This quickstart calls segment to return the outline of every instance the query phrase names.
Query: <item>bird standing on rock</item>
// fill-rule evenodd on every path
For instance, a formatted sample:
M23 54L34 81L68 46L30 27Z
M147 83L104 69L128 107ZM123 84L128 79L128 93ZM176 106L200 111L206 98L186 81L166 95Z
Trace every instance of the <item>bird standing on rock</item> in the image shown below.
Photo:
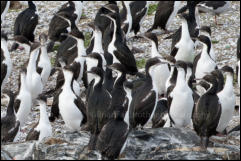
M221 114L221 105L219 99L217 95L218 87L218 83L214 75L207 75L203 78L199 80L201 80L205 82L210 86L209 88L200 98L194 109L193 116L193 120L192 118L194 129L196 132L201 138L201 144L202 148L207 148L209 141L209 137L216 134L216 129L218 125Z

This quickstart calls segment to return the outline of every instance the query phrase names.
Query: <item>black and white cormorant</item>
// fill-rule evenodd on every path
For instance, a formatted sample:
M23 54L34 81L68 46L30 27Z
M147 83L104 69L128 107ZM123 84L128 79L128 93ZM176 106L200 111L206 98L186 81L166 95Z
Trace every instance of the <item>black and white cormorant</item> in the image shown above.
M1 1L1 25L4 23L4 19L8 11L10 5L10 1Z
M33 102L38 96L38 95L42 93L43 89L43 84L41 76L37 71L37 60L39 56L41 45L40 43L34 43L31 45L30 54L30 55L27 66L27 74L26 76L27 86L31 93L32 98Z
M38 122L39 123L36 123L32 129L31 129L26 138L26 141L35 140L39 141L38 142L38 143L42 141L43 139L47 137L51 137L52 135L52 127L49 121L49 119L47 113L47 107L46 102L47 104L47 98L41 95L37 98L37 101L40 107L40 118Z
M223 90L217 94L220 102L221 104L222 110L221 115L217 129L217 132L222 133L226 130L226 128L231 120L233 116L234 111L236 102L236 96L234 92L233 79L234 81L234 70L230 67L228 66L224 66L221 70L223 71L226 77L226 81Z
M34 33L36 27L38 23L39 16L38 15L38 10L36 6L33 1L28 1L28 8L21 12L17 17L15 21L14 28L14 36L21 35L27 38L29 41L34 42L35 38Z
M12 62L8 48L7 42L8 40L7 35L3 32L1 32L1 91L2 91L4 87L7 82L9 77L10 77L12 69Z
M181 35L179 40L175 45L173 49L172 47L171 56L173 56L178 61L183 61L187 63L193 63L195 56L195 52L194 48L195 48L194 42L191 37L191 33L190 32L188 23L191 22L192 18L190 15L186 14L181 14L180 17L182 20Z
M94 79L93 81L93 85L91 89L88 97L87 108L87 113L88 127L90 131L91 135L90 140L88 146L88 150L92 150L96 149L96 144L97 138L103 127L108 121L110 118L109 113L109 109L111 102L112 97L110 93L103 87L103 83L104 75L103 69L96 67L95 67L88 71L88 73L93 75Z
M112 55L113 59L113 63L119 63L123 64L126 68L127 70L127 74L135 75L138 71L136 64L135 58L133 54L128 47L122 40L122 31L120 27L120 23L119 16L116 14L118 13L112 13L108 14L103 16L105 16L112 20L112 21L114 25L114 32L112 38L112 40L108 47L108 52Z
M200 2L197 6L198 7L200 11L210 13L214 15L215 15L215 23L217 26L217 21L216 16L221 14L222 13L229 11L231 8L231 1L204 1Z
M180 7L181 3L180 1L160 1L158 4L157 9L155 14L154 23L152 27L147 31L151 32L153 30L157 29L159 26L162 30L166 31L172 22L178 11Z
M211 37L211 28L208 26L202 26L200 29L200 35L204 35L208 37L210 38L208 39L212 40ZM212 46L212 41L211 41L211 45L210 54L211 58L216 62L217 57L214 51L213 44Z
M177 78L176 82L168 96L168 101L169 115L171 123L171 126L178 127L185 127L190 125L191 123L191 118L194 105L193 94L193 93L192 89L188 86L188 82L186 80L186 73L187 67L186 63L181 61L177 61L175 65L177 69Z
M209 138L213 135L216 135L216 130L220 119L222 108L221 110L221 105L219 99L217 95L218 87L218 83L214 75L206 75L205 77L200 80L204 81L210 85L209 89L201 96L196 105L194 108L192 122L193 120L193 125L194 129L198 135L199 136L201 137L201 144L202 148L207 148L209 142Z
M238 75L237 77L238 79L238 84L240 88L240 36L237 42L237 52L238 66L238 70L236 71Z
M11 91L7 90L4 90L2 93L4 97L6 97L8 99L8 103L7 112L5 116L1 118L1 142L13 142L15 140L16 136L20 129L20 122L17 120L14 108L14 95Z
M53 17L49 25L48 36L51 41L48 45L48 51L51 51L55 43L56 42L60 42L64 41L67 37L66 35L62 35L62 33L69 33L70 31L71 24L70 24L61 18L56 15L60 15L68 19L69 19L73 18L75 22L76 26L78 22L82 13L82 5L83 5L81 1L76 2L78 1L72 2L74 1L68 1L68 3L63 5L60 9Z
M155 68L154 71L155 75L154 82L156 85L158 89L158 92L159 96L163 96L165 93L166 86L166 82L168 78L170 75L170 71L168 65L169 64L161 64ZM148 32L141 36L150 41L151 41L152 46L151 51L151 57L153 58L157 57L158 58L162 61L166 62L162 56L158 51L158 39L156 35L156 34Z
M194 68L193 69L193 73L195 74L195 78L199 79L204 77L207 73L210 73L216 69L217 69L217 67L216 62L212 59L210 55L211 45L211 41L207 36L201 35L198 37L198 41L202 43L203 46L202 53L196 56L193 64ZM200 94L202 94L204 93L202 89L198 87L197 89Z
M41 44L41 47L38 59L37 60L37 72L41 75L43 86L47 83L49 77L51 72L51 62L47 52L47 35L42 33L39 37L39 40Z
M189 34L192 39L198 37L199 33L198 27L199 29L200 27L198 23L198 20L196 6L199 2L200 1L188 1L187 3L187 7L189 11L188 16L184 16L187 17L187 27L183 28L186 30L185 33L188 33L186 28L188 28ZM172 39L172 44L171 49L173 54L171 55L175 55L177 49L175 49L176 43L177 45L180 41L182 37L182 27L180 27L175 33L170 36L164 39ZM184 26L186 26L185 24Z
M127 73L126 67L119 63L115 63L110 66L107 67L111 69L111 70L117 74L117 76L115 80L111 94L112 95L111 104L109 111L111 114L113 111L115 106L119 105L124 107L124 108L127 112L128 106L128 99L127 94L124 88L124 83L126 80L126 71Z
M85 105L84 104L80 97L76 95L73 88L74 80L75 66L71 65L66 65L68 66L63 67L64 81L64 83L59 94L58 103L59 111L64 121L67 128L72 131L78 131L82 128L80 127L87 122L86 111Z
M115 107L114 105L113 119L111 120L107 123L105 125L102 129L98 137L97 143L96 146L97 150L102 154L102 158L113 159L119 158L117 157L120 155L121 155L125 148L126 147L128 134L129 132L127 124L124 121L125 111L124 107L120 105L116 105Z
M149 2L147 1L130 1L129 4L127 0L124 5L124 2L123 4L123 8L120 13L122 25L125 22L123 21L129 22L127 21L131 22L131 28L129 24L128 26L129 30L128 30L129 32L134 31L135 36L140 31L142 23L147 14L149 7ZM125 26L124 29L123 27L124 31L125 31ZM129 15L129 19L128 17Z
M19 79L19 83L18 92L17 92L15 97L14 106L16 113L17 121L18 119L20 123L20 127L23 127L25 123L28 119L29 115L31 111L32 103L32 99L31 92L29 91L27 82L26 77L27 73L26 69L22 69L20 73Z
M156 86L153 80L154 80L155 76L154 71L155 67L161 64L162 62L157 58L152 58L147 61L145 68L146 72L146 78L144 83L137 89L135 94L132 99L129 116L130 116L130 128L135 128L140 125L143 127L151 120L154 115L156 109L158 98L158 91Z

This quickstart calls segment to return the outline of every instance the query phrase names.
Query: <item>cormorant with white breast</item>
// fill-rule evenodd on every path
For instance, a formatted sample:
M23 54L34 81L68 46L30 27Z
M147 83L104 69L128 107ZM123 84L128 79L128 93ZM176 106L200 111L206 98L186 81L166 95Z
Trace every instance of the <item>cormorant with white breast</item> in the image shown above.
M190 39L191 38L192 39L198 37L199 33L198 27L199 29L200 27L198 23L197 11L196 6L199 2L200 1L188 1L187 3L187 7L189 11L188 16L185 14L184 14L186 18L185 18L187 22L187 26L185 22L186 21L182 21L182 22L184 26L185 32L188 37L190 43L189 44L191 48L192 47L192 42L191 44ZM170 55L175 56L177 51L176 44L177 44L182 40L180 39L184 36L182 31L183 27L180 27L175 33L171 35L164 39L172 39L172 43L171 48L172 54ZM187 35L189 32L189 36ZM182 13L181 15L183 15ZM182 20L184 20L183 18ZM189 49L190 50L192 48Z
M128 134L129 132L127 124L124 122L125 110L123 106L119 105L115 105L114 108L115 109L113 113L113 119L108 122L102 129L98 137L96 148L101 152L103 160L105 158L110 159L114 159L118 158L119 155L121 155L125 148L126 147Z
M147 31L150 32L158 28L159 27L163 30L167 32L169 30L167 30L169 26L172 22L177 13L179 8L180 8L181 2L179 1L160 1L158 4L157 9L155 14L154 23L152 27Z
M208 26L202 26L200 29L200 35L204 35L208 37L210 38L208 39L212 40L211 37L211 28ZM213 46L212 41L211 42L210 55L212 59L216 62L217 57L214 51L214 50Z
M8 39L6 34L3 32L1 32L1 91L2 91L10 76L12 69L12 62L10 56L10 55L7 44Z
M147 1L131 1L129 4L123 5L123 8L120 13L122 24L126 19L128 22L128 18L130 20L128 17L129 15L131 18L131 23L132 23L130 28L130 32L133 31L136 36L139 31L140 31L142 23L147 14L149 7L149 2ZM128 10L129 7L129 12Z
M40 51L41 46L40 43L35 43L31 45L30 54L29 61L28 59L27 72L26 78L27 84L27 86L31 93L32 99L34 104L34 100L38 97L38 95L42 93L43 89L43 84L41 76L37 71L37 61Z
M26 141L34 140L38 140L38 143L42 141L43 139L47 137L51 137L52 135L52 127L49 121L46 109L47 108L46 101L47 103L47 98L41 95L37 98L37 101L40 107L40 118L38 123L31 129L26 138Z
M222 91L217 94L220 102L221 104L222 110L221 115L217 129L217 132L221 133L225 132L227 135L227 133L226 129L233 116L234 111L236 102L236 97L234 91L233 81L234 77L234 71L231 67L227 66L224 66L221 70L223 71L226 76L226 80L225 85Z
M58 104L59 110L60 113L65 123L65 124L69 130L74 131L79 131L82 125L86 123L87 121L86 113L86 109L83 102L80 97L75 94L73 87L74 77L74 73L76 69L72 65L68 65L64 67L63 68L64 79L64 83L59 94Z
M178 61L183 61L187 63L193 63L195 57L194 53L195 54L194 48L195 46L190 34L189 29L188 22L191 21L190 15L186 14L183 14L179 16L182 20L181 35L181 36L180 40L176 43L174 49L173 47L170 55L174 57Z
M119 63L123 64L126 68L127 70L127 74L135 75L138 71L136 64L135 58L133 54L125 43L123 43L122 39L122 31L120 27L120 20L118 15L116 14L118 13L109 13L111 14L103 15L109 18L113 22L114 26L114 33L112 37L112 40L108 47L108 52L112 55L113 59L113 63Z
M153 80L156 85L158 89L158 92L159 96L164 96L166 87L166 82L168 78L170 75L170 71L168 67L168 64L161 64L154 69L155 76L154 80ZM158 58L162 61L166 61L158 51L158 40L157 36L153 33L148 32L141 36L150 41L151 41L152 46L151 53L151 57L153 58L157 57Z
M27 82L26 78L27 72L25 68L21 70L19 78L19 88L18 92L17 92L15 97L14 106L16 113L17 120L21 121L20 122L20 127L23 127L25 123L28 119L29 115L31 111L32 103L32 99L31 92L29 91Z
M207 148L209 141L209 137L213 136L211 135L216 135L216 130L220 119L222 108L221 110L221 105L219 99L217 95L218 87L218 83L214 75L207 75L203 78L198 80L201 80L209 84L210 86L206 93L202 95L198 101L196 106L194 107L193 118L192 120L194 129L198 135L199 136L201 137L201 144L202 148Z
M14 141L16 136L20 129L20 122L17 120L14 108L14 95L11 91L5 90L3 92L3 96L7 98L8 99L8 103L7 112L5 116L1 118L1 142L12 142Z
M139 125L141 125L141 127L144 127L152 118L155 112L158 99L158 93L157 88L154 82L155 75L154 72L155 67L161 64L162 62L157 58L152 58L147 61L145 68L146 73L146 77L145 81L136 91L135 95L133 96L130 108L130 128L135 128Z
M87 105L87 113L88 127L90 130L91 135L88 147L89 150L95 150L96 148L96 144L97 138L103 127L108 121L110 116L108 116L109 112L108 113L111 102L112 97L110 94L103 86L103 84L104 74L102 69L97 67L93 67L88 73L93 74L94 78L93 86L89 93Z
M188 85L187 81L186 80L186 71L187 67L186 63L181 61L177 61L175 65L177 69L178 73L177 74L177 78L176 82L168 96L168 101L169 115L171 123L171 126L178 127L185 127L190 125L191 123L191 118L194 105L193 95L193 91L192 90Z
M39 40L41 44L41 47L39 55L37 62L37 72L41 75L43 86L47 83L49 77L51 72L51 64L50 59L47 52L47 43L46 45L47 39L47 35L43 34L42 33L39 37Z
M207 36L201 35L198 37L198 41L202 43L203 45L203 49L201 54L197 55L194 61L194 65L193 72L195 74L195 78L199 79L203 78L206 74L206 73L210 73L216 69L217 69L217 66L215 62L211 57L210 55L211 45L211 41ZM201 94L205 93L204 92L200 87L197 87L198 92Z

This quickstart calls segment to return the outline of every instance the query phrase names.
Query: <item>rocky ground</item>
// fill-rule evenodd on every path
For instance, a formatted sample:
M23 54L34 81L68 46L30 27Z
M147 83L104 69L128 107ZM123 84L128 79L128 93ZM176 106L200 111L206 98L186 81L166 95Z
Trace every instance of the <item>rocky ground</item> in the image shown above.
M236 44L240 31L240 1L232 2L232 7L230 11L223 14L218 17L218 23L223 24L216 26L214 23L214 16L207 14L201 14L201 25L210 25L212 28L212 39L215 51L217 55L217 62L220 68L221 67L226 64L235 68L237 60L236 59ZM40 15L39 24L36 29L35 36L37 41L39 33L48 33L48 26L53 15L61 6L65 2L61 1L37 1L38 10ZM18 90L18 78L20 69L28 59L29 55L21 51L11 52L11 56L13 64L13 70L10 78L5 88L10 89L15 92ZM105 4L105 1L101 2L101 1L94 2L85 2L83 13L83 17L78 25L78 27L88 36L91 31L85 24L92 21L101 5ZM143 70L145 61L150 57L151 44L141 39L135 39L129 38L128 41L129 48L135 47L144 51L143 53L134 54L138 62L140 70ZM16 17L23 9L14 9L9 11L5 19L5 23L1 25L1 29L9 33L9 38L12 38L13 34L13 25ZM23 142L30 128L38 121L39 115L39 111L38 107L33 107L31 115L28 120L18 141ZM171 40L163 40L168 35L162 34L158 35L159 43L159 49L160 53L170 54ZM54 135L54 137L63 136L67 131L61 118L54 123L52 123ZM227 146L235 146L235 148L240 147L240 132L237 138L233 139L232 143L228 142L229 137L222 137L214 138L214 141L222 139L227 141L221 144L227 143ZM150 28L153 22L154 16L154 12L153 14L148 15L143 22L142 31L143 32ZM149 157L153 159L161 159L168 158L169 155L164 154L163 149L165 146L153 153L158 155L156 156ZM129 158L134 159L138 158L143 159L148 159L148 155L142 153L151 151L143 151L139 154L147 155L141 158L136 154L130 154L127 148L126 152L128 157L123 159ZM45 91L54 87L56 78L56 74L50 78L45 88ZM235 114L229 126L230 129L240 123L240 117ZM180 20L176 17L173 23L169 28L169 30L176 30L180 25ZM237 96L237 104L239 104L240 94L240 90L235 83L236 88L235 89ZM6 108L5 106L1 104L1 116L5 115ZM53 63L56 55L56 51L49 54ZM88 136L86 133L85 141L83 141L83 145L87 145ZM170 153L169 159L175 159L175 157ZM138 148L142 148L145 144L139 144ZM183 153L183 158L178 159L183 159L188 157ZM158 2L151 2L152 6ZM191 151L189 147L184 147L189 149L186 151ZM9 47L11 46L12 42L9 42ZM133 146L139 143L136 141ZM198 152L192 157L197 156ZM197 51L197 54L200 50L200 47ZM215 159L221 159L219 156ZM139 150L136 146L135 150ZM150 132L148 128L147 132ZM200 159L204 159L201 156ZM49 100L51 103L51 98ZM49 107L48 111L50 111ZM179 150L183 151L183 149ZM239 157L240 159L240 152Z

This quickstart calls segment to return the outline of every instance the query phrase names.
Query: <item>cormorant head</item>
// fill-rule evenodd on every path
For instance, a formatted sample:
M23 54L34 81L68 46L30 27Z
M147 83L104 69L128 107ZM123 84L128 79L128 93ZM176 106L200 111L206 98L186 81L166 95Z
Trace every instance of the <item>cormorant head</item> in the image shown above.
M115 63L107 67L114 71L118 73L124 73L124 75L127 71L124 65L123 65L119 63Z
M228 73L229 74L234 75L234 71L232 67L225 65L227 66L222 67L221 69L224 73Z
M198 41L207 46L208 50L209 51L207 51L209 55L211 48L211 41L209 37L204 35L200 35L198 38Z
M202 26L200 29L201 32L210 36L211 36L211 30L210 26Z

